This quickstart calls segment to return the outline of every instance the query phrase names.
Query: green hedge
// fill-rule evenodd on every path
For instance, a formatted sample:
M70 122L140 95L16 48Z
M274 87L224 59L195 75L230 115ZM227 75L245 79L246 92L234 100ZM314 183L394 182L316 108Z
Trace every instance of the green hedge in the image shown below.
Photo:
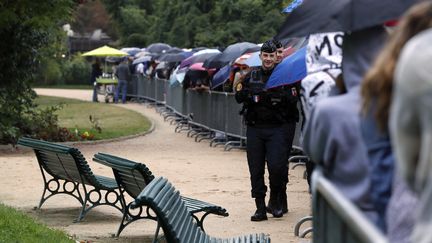
M44 86L49 85L56 85L69 84L80 85L84 84L86 85L90 83L91 69L91 63L88 61L79 53L68 59L63 59L49 58L51 59L46 58L41 61L39 65L39 69L36 75L36 79L35 84Z
M87 61L86 60L85 58L80 55L82 54L78 54L74 56L73 56L71 60L65 61L63 65L63 79L65 84L89 84L90 82L91 70L91 63Z

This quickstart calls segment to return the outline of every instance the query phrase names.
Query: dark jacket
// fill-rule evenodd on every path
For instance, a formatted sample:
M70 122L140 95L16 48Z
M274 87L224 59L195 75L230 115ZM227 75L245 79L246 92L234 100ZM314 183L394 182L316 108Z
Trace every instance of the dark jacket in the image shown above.
M299 118L299 113L297 107L297 103L299 99L299 88L298 84L282 86L266 90L264 87L270 76L273 70L265 70L261 68L254 69L245 76L244 81L237 85L235 97L237 102L245 104L241 112L245 117L246 124L252 126L261 126L263 127L279 125L290 122L298 122Z
M92 86L95 81L96 83L96 78L102 76L102 69L98 63L94 63L93 62L92 67L91 77L90 82Z
M125 63L122 63L117 67L115 75L119 80L123 80L130 81L131 75L130 68L129 70L129 65Z

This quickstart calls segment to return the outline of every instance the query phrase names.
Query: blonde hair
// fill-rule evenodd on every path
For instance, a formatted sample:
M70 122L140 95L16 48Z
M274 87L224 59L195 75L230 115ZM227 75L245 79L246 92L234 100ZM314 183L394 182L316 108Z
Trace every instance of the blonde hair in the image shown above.
M361 89L361 94L363 99L362 104L362 113L365 114L369 112L373 104L377 106L373 115L381 131L386 131L388 121L390 104L392 95L394 72L401 50L408 40L420 32L424 30L432 27L432 2L423 2L411 7L403 17L391 35L386 45L375 60L374 64L364 77Z

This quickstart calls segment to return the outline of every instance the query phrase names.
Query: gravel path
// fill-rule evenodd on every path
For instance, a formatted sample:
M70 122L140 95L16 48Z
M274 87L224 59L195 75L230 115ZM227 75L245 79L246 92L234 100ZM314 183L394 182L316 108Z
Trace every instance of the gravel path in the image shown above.
M289 213L280 219L269 217L269 221L259 222L250 222L250 216L254 210L254 204L250 196L250 185L245 152L236 150L225 152L222 147L212 148L207 141L196 143L184 133L174 133L174 126L165 121L154 109L141 104L129 103L119 106L139 112L153 121L154 131L146 135L130 139L106 143L74 145L84 154L93 170L101 174L110 175L112 171L90 160L92 155L98 152L104 152L145 163L155 175L167 177L183 195L218 204L226 208L230 214L227 218L212 216L207 217L205 224L206 232L212 236L227 237L256 232L264 232L271 235L272 242L305 242L294 236L294 226L297 220L310 213L310 196L307 192L307 183L302 177L304 168L300 167L290 171L290 181L288 187ZM80 239L96 242L149 242L156 226L154 222L139 221L128 226L118 240L110 237L116 230L121 217L119 212L108 207L100 207L89 213L83 222L71 223L78 212L78 203L68 196L58 196L48 200L40 210L33 210L39 201L43 186L39 169L34 154L23 149L13 152L0 151L0 185L0 201L24 211L51 227L60 228ZM90 101L91 90L36 89L38 94L74 98Z

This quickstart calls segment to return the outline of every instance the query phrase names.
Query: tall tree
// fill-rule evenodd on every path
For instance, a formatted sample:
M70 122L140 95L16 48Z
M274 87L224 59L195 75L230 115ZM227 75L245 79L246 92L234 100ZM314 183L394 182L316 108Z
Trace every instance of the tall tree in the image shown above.
M20 134L25 133L22 127L28 127L32 122L31 118L34 106L33 101L35 94L30 87L31 82L41 55L41 49L49 45L58 37L61 30L61 24L71 15L75 2L68 0L48 0L44 1L22 0L7 0L0 2L0 36L2 36L2 41L0 41L0 63L2 63L2 69L0 73L0 143L5 143L14 142Z
M281 13L286 1L250 0L179 0L175 1L169 0L152 1L148 6L149 0L103 0L107 7L116 21L122 35L123 45L128 45L128 36L138 34L145 36L146 42L144 46L156 42L163 42L182 47L209 46L225 46L240 41L261 42L273 36L285 17ZM139 23L140 27L130 28L129 18L135 19L133 23ZM146 13L138 18L136 13L142 10ZM123 8L135 9L135 11L124 12Z

